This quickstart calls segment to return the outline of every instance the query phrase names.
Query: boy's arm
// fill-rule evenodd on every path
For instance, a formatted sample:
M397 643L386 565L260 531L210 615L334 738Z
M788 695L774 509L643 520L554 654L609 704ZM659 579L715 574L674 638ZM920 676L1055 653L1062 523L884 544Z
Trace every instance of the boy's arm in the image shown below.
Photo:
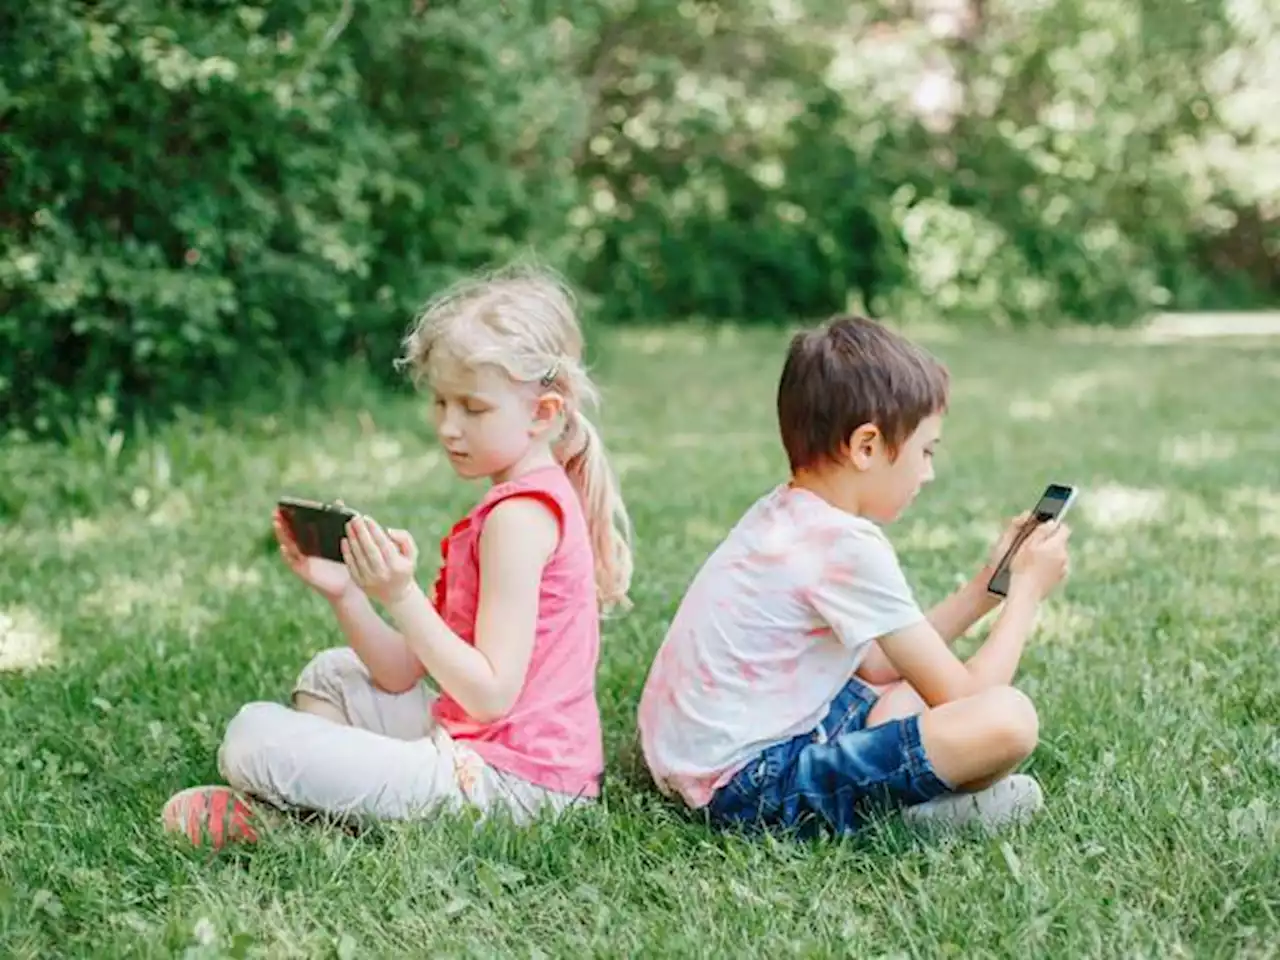
M1001 560L1027 520L1027 513L1013 518L987 558L987 562L974 578L934 607L925 616L943 642L949 646L969 632L970 628L1000 604L1000 599L987 592L987 585ZM878 643L873 643L858 667L858 675L870 684L894 684L902 678L901 672L890 661Z
M1000 604L1000 598L987 593L987 581L992 578L979 576L977 580L972 580L924 614L924 618L948 647L967 633L970 628ZM858 668L858 675L870 684L895 684L903 677L881 648L878 640L873 642Z
M986 563L974 578L929 611L927 618L945 642L950 644L963 635L976 623L999 605L999 598L990 594L986 587L1004 555L1015 542L1029 519L1029 514L1024 513L1011 519L996 543L991 547Z
M999 598L992 596L986 589L989 573L965 584L927 612L926 619L945 644L950 645L999 604ZM877 642L873 643L858 668L858 675L869 683L878 685L892 683L902 679L902 675L890 661Z
M426 674L420 659L415 656L401 633L390 626L380 617L364 592L353 584L341 596L329 599L330 605L349 644L366 666L375 685L391 693L401 693L410 689Z
M974 625L999 605L1000 600L985 589L999 563L1027 520L1029 515L1025 513L1011 519L1006 529L990 551L987 562L974 579L966 583L927 612L926 618L942 641L949 645L969 631ZM873 643L857 670L858 675L869 683L878 685L891 683L901 680L902 676L877 643Z
M1008 685L1014 677L1041 598L1030 590L1012 590L987 640L968 661L961 661L927 620L879 639L878 643L886 662L895 669L899 677L912 685L926 704L932 707L968 697L990 687Z
M990 594L985 587L991 576L984 569L984 574L966 583L927 612L927 619L939 636L949 645L962 636L976 623L999 605L999 598Z
M927 620L879 638L879 645L889 663L914 687L926 704L931 707L967 697L991 687L1010 684L1013 679L1040 602L1064 575L1066 560L1066 542L1069 532L1065 526L1044 526L1031 535L1019 552L1025 571L1016 567L1009 594L988 638L974 655L964 662L959 660L932 625Z

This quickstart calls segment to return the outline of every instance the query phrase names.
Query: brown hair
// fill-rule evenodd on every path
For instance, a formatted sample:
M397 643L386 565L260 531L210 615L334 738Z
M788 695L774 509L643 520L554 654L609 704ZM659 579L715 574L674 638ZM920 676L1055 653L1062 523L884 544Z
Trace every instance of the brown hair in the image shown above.
M778 388L777 409L781 437L793 472L837 459L855 429L868 422L879 428L893 454L927 416L946 410L950 380L945 367L928 352L876 322L860 316L846 315L834 318L822 327L797 333L791 340Z

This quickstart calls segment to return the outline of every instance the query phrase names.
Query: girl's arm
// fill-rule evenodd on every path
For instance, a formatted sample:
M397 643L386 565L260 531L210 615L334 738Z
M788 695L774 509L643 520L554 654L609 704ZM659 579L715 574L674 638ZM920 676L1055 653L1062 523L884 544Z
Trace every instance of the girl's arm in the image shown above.
M352 521L345 551L355 581L384 605L412 654L439 685L478 723L496 721L512 708L523 686L535 639L542 570L559 542L559 521L549 506L530 497L513 497L497 505L488 515L479 539L480 591L473 646L460 638L443 620L412 577L417 552L407 534L398 534L399 546L373 521L363 517Z
M278 507L273 516L273 528L284 560L293 573L329 603L348 642L368 669L374 684L390 692L405 692L423 676L421 664L408 648L402 636L379 617L366 596L354 582L346 565L321 557L303 555L284 514Z
M400 693L410 690L425 674L422 662L412 651L400 632L391 627L378 615L366 595L354 585L339 596L329 598L330 605L349 644L368 669L374 684L390 693Z

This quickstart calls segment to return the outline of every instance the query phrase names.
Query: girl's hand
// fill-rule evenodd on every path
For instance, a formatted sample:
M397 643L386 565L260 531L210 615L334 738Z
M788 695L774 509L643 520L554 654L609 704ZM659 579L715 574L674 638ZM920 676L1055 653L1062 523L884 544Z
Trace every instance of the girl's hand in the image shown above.
M340 598L353 586L350 574L344 565L324 558L305 555L301 552L282 512L278 508L273 514L273 529L280 548L281 555L289 568L306 584L326 599L335 600Z
M350 521L342 547L345 562L353 581L367 594L386 606L403 597L415 584L414 577L418 555L416 544L410 534L402 530L385 531L371 518L362 516Z

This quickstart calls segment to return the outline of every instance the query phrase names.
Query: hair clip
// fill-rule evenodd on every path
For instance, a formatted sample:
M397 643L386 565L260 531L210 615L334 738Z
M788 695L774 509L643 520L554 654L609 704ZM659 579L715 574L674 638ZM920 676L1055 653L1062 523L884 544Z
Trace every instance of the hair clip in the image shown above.
M544 387L548 387L552 385L559 375L560 369L560 364L558 359L543 376L539 380L540 385Z

